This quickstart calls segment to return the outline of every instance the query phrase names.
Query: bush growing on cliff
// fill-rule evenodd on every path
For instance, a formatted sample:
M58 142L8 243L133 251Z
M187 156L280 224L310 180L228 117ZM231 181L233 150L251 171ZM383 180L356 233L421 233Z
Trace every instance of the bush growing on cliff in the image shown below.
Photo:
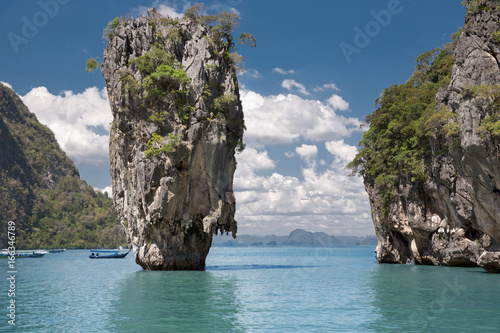
M212 104L212 109L214 110L215 114L227 112L232 103L236 100L235 96L231 94L225 94L225 95L215 98Z
M209 39L214 47L215 48L214 53L218 54L223 53L228 55L224 57L228 63L232 63L241 67L243 63L242 61L243 57L238 54L236 50L239 45L248 45L253 48L257 46L256 39L251 33L241 33L237 39L237 43L235 43L233 34L238 30L240 17L237 14L224 11L215 15L206 15L202 4L197 3L186 11L185 16L186 17L196 22L210 26L211 35ZM238 59L239 63L236 64L230 60Z
M146 157L157 156L163 154L167 155L175 151L175 147L179 146L182 141L180 137L172 133L168 134L167 144L161 144L165 140L160 134L154 133L151 138L147 143L148 148L145 152Z
M118 17L116 17L111 21L110 21L106 27L103 32L103 40L107 41L113 39L115 35L117 27L119 26L121 21L120 20Z
M139 57L129 61L130 65L137 67L143 76L142 83L139 85L146 91L146 98L151 104L159 98L165 97L170 94L187 94L187 91L179 90L183 87L191 83L191 79L178 61L174 60L173 55L167 53L160 44L155 43L150 51Z
M494 85L478 85L467 87L466 93L473 97L485 100L488 105L486 109L487 114L481 124L476 130L481 139L485 140L491 137L498 138L500 137L500 86Z
M95 71L98 67L99 63L98 64L97 58L89 58L86 62L86 71L90 73L91 72Z

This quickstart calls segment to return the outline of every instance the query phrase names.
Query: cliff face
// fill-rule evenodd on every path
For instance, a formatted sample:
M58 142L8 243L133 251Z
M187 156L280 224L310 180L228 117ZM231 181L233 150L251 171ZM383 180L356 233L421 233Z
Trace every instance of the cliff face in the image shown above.
M124 244L125 238L119 227L119 222L110 199L103 194L94 192L93 188L79 178L79 174L73 163L60 148L51 130L37 121L36 116L30 112L13 90L0 84L0 225L0 248L7 248L7 223L10 219L16 223L16 247L20 249L39 248L54 248L115 247Z
M437 93L436 102L450 112L459 125L458 136L460 142L443 151L443 142L435 136L431 138L432 155L425 162L427 177L423 184L401 180L398 187L392 189L394 195L383 213L382 189L369 177L365 177L365 186L370 199L378 242L376 251L378 261L382 263L405 263L408 259L420 264L459 266L481 266L492 272L500 272L500 138L488 124L499 120L500 44L498 37L500 14L497 1L465 1L468 12L464 27L455 49L454 64L449 85Z
M147 16L122 22L116 27L105 51L101 70L106 81L112 111L114 118L110 136L110 168L114 201L129 240L136 248L136 262L144 268L151 270L203 270L214 233L221 232L236 234L237 226L234 219L235 201L232 188L233 176L236 166L235 149L241 143L244 125L235 67L227 48L207 25L189 17L179 21L163 17L153 8Z

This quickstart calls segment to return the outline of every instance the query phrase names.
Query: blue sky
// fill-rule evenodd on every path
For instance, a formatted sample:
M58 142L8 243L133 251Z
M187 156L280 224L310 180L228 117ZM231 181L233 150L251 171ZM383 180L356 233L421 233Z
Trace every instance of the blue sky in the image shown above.
M464 22L465 10L458 0L404 0L310 1L219 0L203 2L209 11L235 11L241 16L239 32L251 32L257 39L258 48L240 48L245 57L247 72L240 75L241 92L248 130L245 137L247 148L238 158L238 168L234 183L238 206L237 218L241 234L286 234L297 228L340 235L362 235L373 234L369 203L360 179L347 176L344 166L353 155L362 134L357 128L365 116L374 110L374 101L386 87L406 81L414 69L414 61L418 55L446 43ZM105 45L101 38L103 29L114 17L141 16L148 7L156 6L162 14L180 15L195 1L71 0L5 0L0 2L0 81L10 84L40 120L54 131L59 143L79 168L82 178L94 187L104 189L110 186L107 156L108 131L111 118L102 76L98 71L90 74L85 72L85 60L98 55L101 59Z

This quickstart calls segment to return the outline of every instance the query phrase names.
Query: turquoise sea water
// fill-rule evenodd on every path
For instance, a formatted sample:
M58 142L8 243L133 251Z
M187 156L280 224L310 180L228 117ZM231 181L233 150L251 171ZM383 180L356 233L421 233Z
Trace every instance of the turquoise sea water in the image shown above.
M134 261L132 255L125 259L105 260L88 260L89 251L68 251L58 254L49 254L39 259L22 258L17 260L16 286L16 327L8 325L9 286L7 260L0 260L0 269L4 277L0 285L0 303L3 309L0 321L0 331L5 332L500 332L500 275L488 274L477 268L456 268L374 264L373 247L335 248L310 248L264 247L231 248L217 247L211 249L205 272L144 272Z

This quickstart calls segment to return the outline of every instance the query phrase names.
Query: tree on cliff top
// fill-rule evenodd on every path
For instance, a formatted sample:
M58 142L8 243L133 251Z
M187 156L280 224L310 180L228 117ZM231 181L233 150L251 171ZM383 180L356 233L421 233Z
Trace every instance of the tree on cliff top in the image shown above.
M215 15L207 15L205 12L201 3L197 3L185 12L185 17L191 20L211 27L211 31L213 35L212 41L216 44L223 44L226 48L226 54L228 59L229 59L240 69L244 68L243 57L236 52L237 47L240 45L248 45L253 48L257 46L255 37L249 33L241 33L237 40L236 44L234 40L234 35L238 29L240 17L235 13L224 11Z
M197 3L186 11L185 16L186 17L197 22L211 26L213 31L217 37L224 39L228 45L230 51L234 51L237 45L248 45L252 47L256 47L256 39L252 34L246 33L242 33L238 38L238 44L235 44L233 40L234 38L233 34L237 31L240 17L237 14L224 11L215 15L206 15L203 8L203 4Z

